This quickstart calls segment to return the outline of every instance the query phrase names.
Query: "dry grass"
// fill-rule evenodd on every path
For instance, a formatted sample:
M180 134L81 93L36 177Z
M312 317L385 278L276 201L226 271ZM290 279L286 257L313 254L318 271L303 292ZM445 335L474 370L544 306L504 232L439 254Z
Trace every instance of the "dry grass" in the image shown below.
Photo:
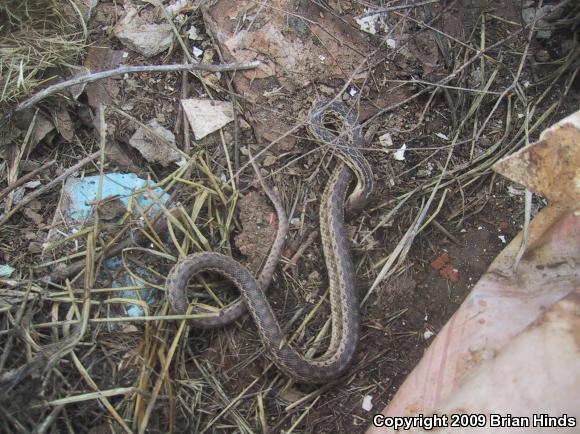
M0 104L10 102L30 94L41 85L55 76L58 68L74 67L85 47L86 31L79 30L85 27L82 17L73 2L64 2L57 0L5 0L0 5L0 76ZM46 70L54 69L47 75Z

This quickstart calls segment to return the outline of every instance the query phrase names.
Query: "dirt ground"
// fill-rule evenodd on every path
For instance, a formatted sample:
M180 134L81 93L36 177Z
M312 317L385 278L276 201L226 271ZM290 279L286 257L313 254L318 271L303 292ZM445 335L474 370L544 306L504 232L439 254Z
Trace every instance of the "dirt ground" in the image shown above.
M259 69L233 73L137 73L88 84L77 100L56 97L41 106L40 115L50 120L69 116L70 126L58 125L34 144L21 171L27 173L53 158L58 162L36 178L46 184L79 159L99 149L99 104L107 104L105 123L107 171L132 172L155 181L165 180L178 166L149 161L128 143L137 128L153 119L175 134L177 147L197 159L186 181L176 180L181 186L176 201L188 216L199 215L187 234L176 229L178 244L164 231L156 237L148 227L147 251L130 251L126 267L144 267L160 278L150 310L152 317L170 314L163 291L163 280L181 249L194 252L202 247L232 255L258 275L274 237L279 220L247 164L249 151L258 155L262 173L283 201L290 220L287 248L267 296L281 324L296 333L295 348L320 352L331 339L328 330L317 338L330 315L324 259L317 232L320 195L336 162L332 151L312 138L305 126L309 109L317 99L337 97L357 113L367 140L364 151L374 170L375 189L365 210L347 221L360 299L364 298L392 254L395 260L361 309L361 339L351 370L338 380L324 385L292 384L271 365L249 316L224 329L200 330L166 319L109 324L100 320L123 314L114 293L94 291L109 288L115 276L96 277L89 311L92 321L80 340L67 347L75 328L65 322L81 318L84 276L48 284L40 278L115 238L126 227L139 227L139 218L130 218L122 224L107 223L97 238L69 240L46 254L47 235L54 227L59 190L39 197L2 225L0 263L13 265L17 274L3 281L0 340L3 350L0 383L7 391L0 395L0 432L29 432L46 422L46 432L125 432L118 421L121 417L134 432L362 433L393 396L434 338L496 256L524 225L524 190L491 172L492 163L538 137L542 129L578 108L578 28L554 19L549 39L531 35L519 1L462 0L433 2L424 7L411 7L404 2L277 0L272 3L223 1L192 1L174 21L183 36L194 25L199 39L183 39L189 48L200 48L204 63L262 61ZM114 29L133 5L147 22L165 23L165 16L151 4L100 0L87 16L90 46L80 64L92 71L126 65L183 63L187 59L177 40L164 52L148 59L125 46ZM198 141L188 129L179 100L186 96L234 101L237 120ZM33 112L16 115L5 158L8 163L24 137ZM369 34L356 19L375 8L390 9ZM237 296L217 275L204 278L225 303ZM205 285L198 282L193 290L201 302L215 305L215 299L197 290ZM112 390L108 398L74 398L96 391ZM307 247L294 265L288 261L305 242ZM0 188L8 186L7 165L2 166ZM545 205L544 199L534 196L532 214ZM99 174L98 160L82 173ZM371 396L372 410L362 409L364 397ZM204 187L219 193L203 196Z

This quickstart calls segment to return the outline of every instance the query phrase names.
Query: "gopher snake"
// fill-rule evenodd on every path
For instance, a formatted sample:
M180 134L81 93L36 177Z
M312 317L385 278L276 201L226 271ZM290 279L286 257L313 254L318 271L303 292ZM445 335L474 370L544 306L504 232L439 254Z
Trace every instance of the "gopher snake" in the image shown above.
M244 304L254 319L260 336L273 362L289 376L298 381L308 383L320 383L338 377L347 369L355 353L359 337L359 312L354 280L354 271L350 256L344 217L346 195L354 173L358 181L348 200L348 209L361 210L373 189L371 168L359 149L364 142L360 126L355 117L343 103L329 101L321 101L314 105L309 114L309 129L312 135L320 141L334 147L343 162L338 163L330 178L322 196L320 210L321 239L329 278L332 330L330 346L323 355L314 359L304 357L289 345L263 292L269 285L275 267L281 255L288 226L286 214L278 198L263 180L253 158L252 163L266 193L275 206L279 220L278 233L258 282L247 269L230 257L210 252L192 254L177 263L169 273L166 284L167 294L172 308L179 313L185 312L188 305L186 290L189 279L195 274L206 271L215 271L230 280L241 292L241 299L224 308L214 317L193 320L193 327L210 328L222 326L235 320L244 313ZM337 121L342 124L341 135L333 134L324 124ZM348 135L348 139L342 137L343 132Z

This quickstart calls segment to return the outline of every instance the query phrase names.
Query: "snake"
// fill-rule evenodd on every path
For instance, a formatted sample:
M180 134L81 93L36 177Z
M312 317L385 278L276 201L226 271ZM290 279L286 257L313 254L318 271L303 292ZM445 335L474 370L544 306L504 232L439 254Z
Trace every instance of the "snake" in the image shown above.
M332 325L330 343L325 353L317 357L306 357L290 345L265 295L283 251L288 227L288 220L283 206L274 191L266 184L254 159L250 156L251 163L266 194L274 205L278 218L278 230L267 259L257 280L247 268L234 259L216 252L201 252L190 254L176 263L167 275L166 292L171 308L178 314L186 313L189 304L186 291L189 280L196 274L211 271L221 275L233 283L242 295L238 300L223 308L214 316L191 319L193 327L206 329L225 326L238 319L247 310L253 318L260 338L271 360L281 371L294 380L302 383L317 384L336 379L346 372L353 361L359 341L360 327L359 303L355 285L355 273L349 250L349 244L345 221L345 211L356 213L363 209L373 189L373 176L371 167L361 151L364 140L361 127L355 114L344 103L334 100L321 100L314 103L308 115L307 129L316 140L331 147L339 159L325 187L320 202L319 220L322 246L328 275ZM356 177L356 184L348 194L350 186Z

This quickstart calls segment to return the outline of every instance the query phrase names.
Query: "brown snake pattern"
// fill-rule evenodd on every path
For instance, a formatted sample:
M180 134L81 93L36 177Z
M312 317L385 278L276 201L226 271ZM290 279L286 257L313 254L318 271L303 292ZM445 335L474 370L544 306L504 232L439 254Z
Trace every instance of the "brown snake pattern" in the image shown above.
M243 313L245 305L256 323L258 332L273 362L284 372L297 381L309 383L321 383L340 376L350 365L357 348L360 324L358 302L355 287L354 269L351 261L344 219L345 200L353 175L357 177L357 184L348 199L348 208L360 211L372 190L372 170L359 148L364 142L360 128L355 117L344 104L331 101L321 101L311 108L309 131L319 140L334 147L343 162L339 163L333 172L323 193L320 210L320 226L322 243L329 279L332 326L331 342L326 352L317 358L306 358L289 345L264 293L271 280L273 272L282 252L288 224L285 212L279 200L262 179L252 158L252 164L268 196L275 206L279 220L278 234L258 282L245 267L230 257L216 253L206 252L189 255L174 266L168 275L166 284L167 294L172 308L179 313L185 312L188 306L186 291L188 282L193 275L206 271L214 271L226 277L240 290L241 299L222 309L216 317L195 320L194 326L205 328L219 327L235 320ZM334 134L325 127L329 116L343 124L340 133L348 133L348 140Z

